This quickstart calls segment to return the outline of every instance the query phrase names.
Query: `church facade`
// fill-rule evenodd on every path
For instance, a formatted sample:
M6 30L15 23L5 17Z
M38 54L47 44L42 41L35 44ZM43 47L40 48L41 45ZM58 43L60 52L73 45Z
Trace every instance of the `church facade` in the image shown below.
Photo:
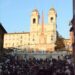
M55 49L56 35L56 28L57 14L54 8L51 8L48 13L48 22L46 25L44 22L44 15L42 12L42 23L39 23L40 16L38 10L36 9L33 10L31 14L30 21L30 32L26 32L16 33L8 33L4 34L4 48L8 48L6 49L11 48L16 48L21 49L25 50L23 49L30 50L35 50L50 51L54 51Z

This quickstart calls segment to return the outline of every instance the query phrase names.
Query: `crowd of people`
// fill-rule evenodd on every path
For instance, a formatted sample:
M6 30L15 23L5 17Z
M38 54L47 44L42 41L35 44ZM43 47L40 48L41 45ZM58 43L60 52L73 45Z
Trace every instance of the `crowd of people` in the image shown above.
M57 59L53 58L41 59L32 58L26 59L21 59L13 57L7 58L7 60L1 64L0 65L0 75L74 75L74 65L72 61L72 58L70 56L66 56L62 58L61 59L59 55Z

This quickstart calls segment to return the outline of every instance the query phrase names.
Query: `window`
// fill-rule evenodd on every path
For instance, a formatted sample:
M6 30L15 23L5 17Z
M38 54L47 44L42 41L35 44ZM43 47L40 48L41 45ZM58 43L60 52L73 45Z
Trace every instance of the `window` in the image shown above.
M30 45L30 43L27 44Z
M33 40L34 41L35 41L34 37Z
M33 20L33 24L36 23L36 19L34 17Z
M22 40L20 40L20 44L22 44Z
M50 20L53 21L53 17L51 17Z
M14 42L13 45L14 47Z
M22 35L21 38L22 40Z
M53 36L51 36L51 40L53 40Z

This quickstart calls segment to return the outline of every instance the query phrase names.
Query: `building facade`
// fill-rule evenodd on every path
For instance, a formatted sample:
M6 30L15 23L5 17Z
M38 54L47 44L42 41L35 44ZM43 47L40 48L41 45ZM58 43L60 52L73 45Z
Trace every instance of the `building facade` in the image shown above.
M0 53L3 49L4 39L4 33L7 33L5 29L4 28L0 22Z
M70 39L64 39L65 50L68 51L72 52L72 45L71 36Z
M39 23L40 16L38 10L36 9L33 10L30 18L30 32L15 33L9 33L4 35L4 48L18 48L32 50L37 50L50 51L54 51L55 49L56 35L56 28L57 14L54 8L51 8L48 13L48 22L46 25L44 22L44 16L42 12L42 23Z

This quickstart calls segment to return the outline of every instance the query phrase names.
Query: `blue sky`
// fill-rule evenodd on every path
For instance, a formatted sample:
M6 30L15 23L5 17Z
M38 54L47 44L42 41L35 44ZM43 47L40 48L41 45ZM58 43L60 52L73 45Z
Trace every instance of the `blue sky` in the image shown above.
M69 27L70 29L69 23L72 18L72 10L73 12L72 7L72 0L0 0L0 21L3 25L4 27L7 31L7 32L11 33L12 32L24 32L22 31L29 32L30 30L30 19L31 13L33 9L37 8L40 14L41 17L42 13L42 9L44 13L45 21L43 22L47 23L48 19L48 12L51 7L54 7L57 13L57 30L63 37L68 38L69 38Z

